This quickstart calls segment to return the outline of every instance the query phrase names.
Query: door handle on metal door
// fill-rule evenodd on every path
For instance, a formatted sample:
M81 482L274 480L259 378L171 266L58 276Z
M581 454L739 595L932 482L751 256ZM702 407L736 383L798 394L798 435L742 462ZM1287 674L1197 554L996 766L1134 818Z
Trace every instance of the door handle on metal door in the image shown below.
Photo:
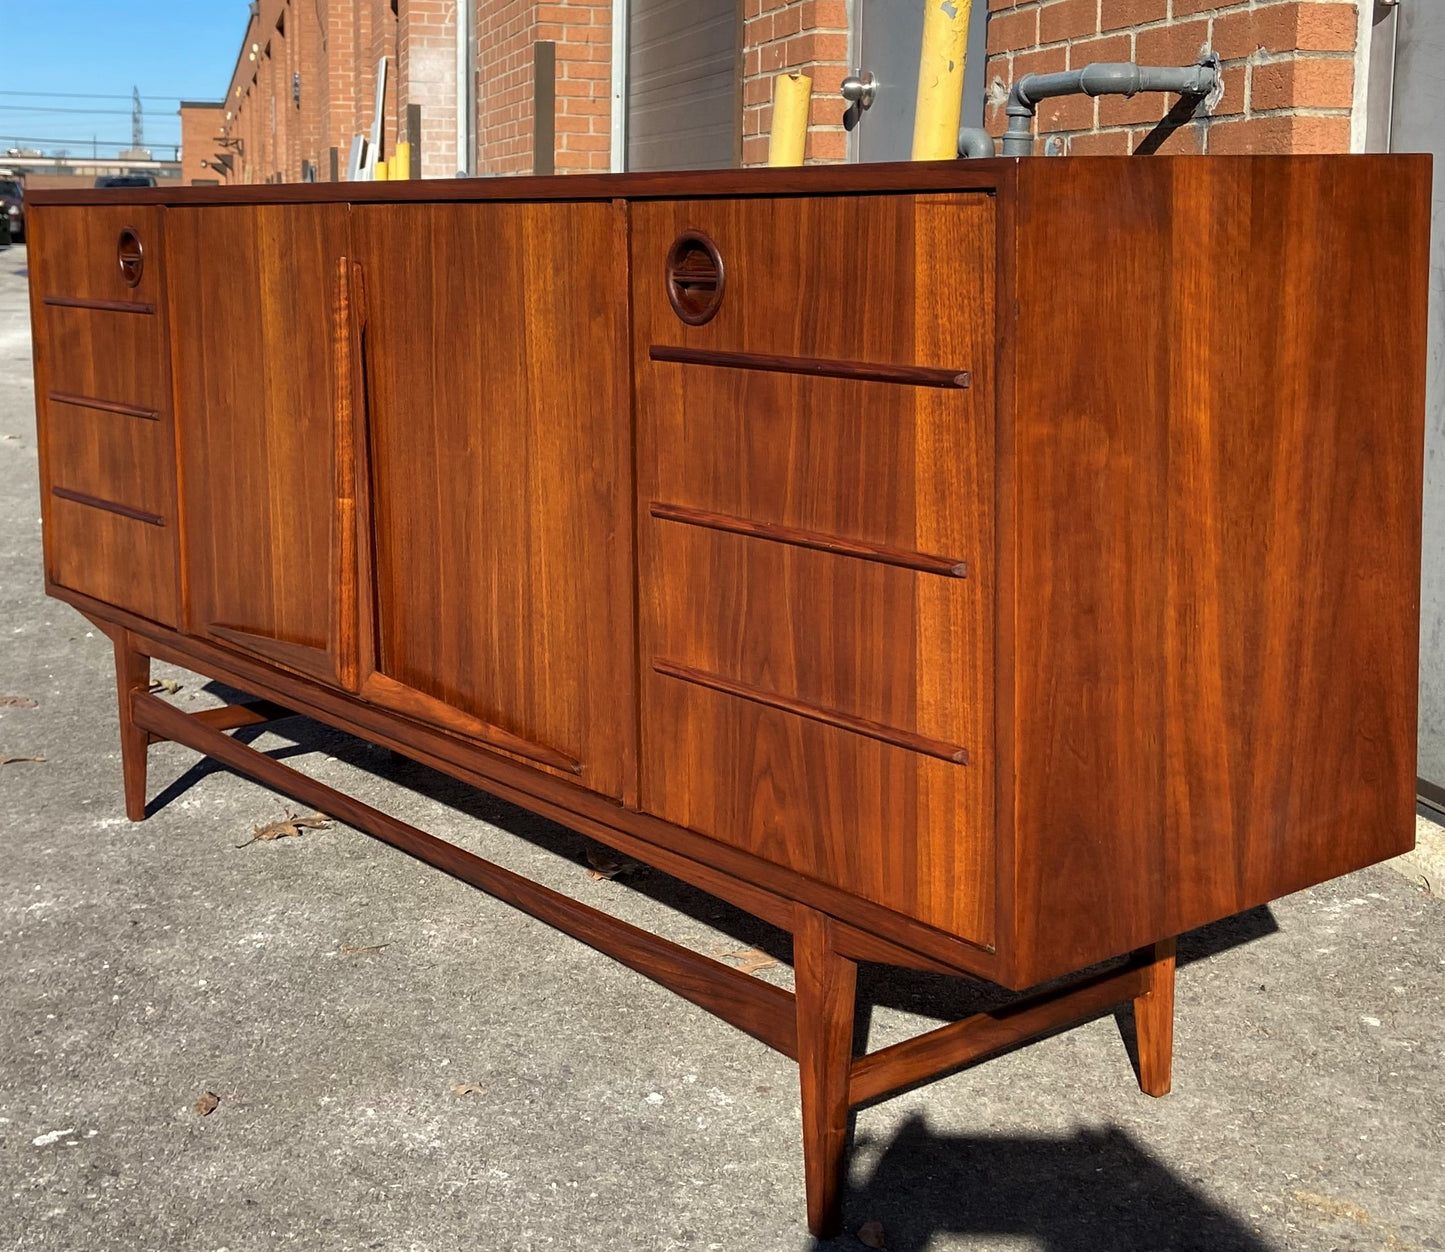
M852 130L861 119L863 112L872 106L877 93L877 84L873 74L859 68L845 78L841 85L840 94L849 105L843 118L845 129Z

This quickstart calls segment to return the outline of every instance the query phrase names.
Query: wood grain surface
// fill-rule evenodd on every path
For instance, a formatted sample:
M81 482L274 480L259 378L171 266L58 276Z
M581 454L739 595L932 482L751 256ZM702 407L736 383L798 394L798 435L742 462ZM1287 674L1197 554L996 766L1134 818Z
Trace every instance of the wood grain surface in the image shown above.
M1014 374L1018 502L1015 705L1016 908L1015 981L1036 981L1163 938L1408 849L1413 825L1428 166L1422 158L1296 158L1139 162L1103 159L1020 166L1017 251L1019 316ZM1057 292L1087 293L1087 317Z
M145 654L214 677L237 689L282 704L303 715L373 742L589 836L690 883L782 928L792 925L794 900L833 916L838 950L854 958L938 972L969 973L996 980L1000 968L996 953L719 842L623 806L553 772L541 770L317 680L306 679L212 640L186 636L62 587L54 587L51 593L71 604L107 635L122 627L136 635Z
M333 360L334 312L338 266L347 246L347 209L342 205L168 210L172 321L176 328L174 361L190 629L233 641L254 638L256 652L301 673L341 681L348 619L357 609L340 594L347 578L340 520L343 500L351 496L350 466L338 464L338 439L350 433L338 424Z
M633 206L634 365L637 390L644 808L982 944L992 941L992 441L994 206L990 196L648 203ZM700 328L682 324L667 302L664 261L674 238L692 228L716 240L729 278L719 314ZM969 391L733 367L754 359L806 358L973 372ZM923 555L946 554L948 570L967 563L968 579L947 577Z
M156 306L165 289L161 209L113 206L105 209L58 209L37 215L30 228L29 255L47 578L171 626L180 623L180 591L176 489L166 317ZM133 228L147 251L139 286L126 285L117 262L120 232Z
M1413 785L1428 163L1413 157L1003 162L954 167L573 180L571 199L529 180L430 190L453 203L344 205L343 198L410 200L418 188L51 196L34 206L33 280L49 586L160 641L180 618L175 534L185 532L191 628L212 639L193 659L247 670L270 699L299 693L330 717L643 845L686 847L692 862L846 916L856 953L876 939L1026 987L1368 863L1409 846ZM728 275L718 316L696 328L676 318L665 294L667 249L689 228L716 240ZM167 314L186 308L173 371L183 435L180 507L168 466ZM134 291L119 279L114 237L128 225L146 240L146 273ZM968 372L963 391L884 380L895 370ZM605 821L583 788L646 810ZM778 361L842 363L843 375L779 372Z
M394 706L431 721L426 709L449 708L531 746L520 755L579 776L591 788L620 798L627 788L634 736L630 422L614 408L626 339L618 336L618 299L626 290L626 255L611 205L495 205L358 209L354 216L356 254L364 275L367 310L366 351L375 624L367 665L425 699ZM386 703L386 686L368 689Z
M830 1239L840 1233L849 1117L849 1077L854 1033L857 965L837 952L830 918L799 906L794 927L795 985L807 1217L810 1231L819 1238Z

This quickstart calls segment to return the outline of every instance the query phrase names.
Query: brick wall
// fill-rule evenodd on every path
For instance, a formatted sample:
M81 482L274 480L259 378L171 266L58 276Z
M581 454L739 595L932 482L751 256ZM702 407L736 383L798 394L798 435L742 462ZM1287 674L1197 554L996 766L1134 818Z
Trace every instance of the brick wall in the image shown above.
M766 164L771 126L773 80L778 73L799 71L813 78L813 96L805 158L805 163L832 163L846 159L847 137L841 122L845 106L838 92L848 71L849 27L846 0L744 0L743 165Z
M610 166L611 126L611 55L612 17L610 0L564 0L560 3L538 5L539 17L536 38L556 40L556 172L605 172Z
M479 108L478 169L491 174L521 174L533 171L535 106L534 43L545 40L556 43L555 168L558 173L607 170L609 163L610 129L611 0L558 0L549 4L531 0L480 0L476 24L480 79L487 87Z
M179 112L181 123L181 183L189 186L199 181L220 181L223 176L221 172L202 165L202 161L210 162L220 150L219 137L224 117L224 103L182 102Z
M422 105L424 175L451 176L460 164L455 147L455 34L459 4L473 4L477 79L482 84L475 121L478 170L495 175L532 172L535 125L534 43L546 39L556 43L555 168L560 172L607 169L610 149L611 0L261 0L258 16L249 22L226 99L227 134L244 144L230 181L297 180L308 161L326 178L332 146L344 168L353 135L370 130L378 58L390 58L382 152L393 154L409 101ZM1336 151L1350 147L1357 9L1349 0L974 0L989 17L989 127L1002 133L1006 87L1022 74L1076 68L1098 59L1186 65L1211 48L1223 59L1225 91L1212 117L1191 120L1166 135L1155 127L1175 100L1157 95L1044 102L1036 128L1056 149L1077 154L1133 152L1152 134L1161 151L1241 152ZM743 164L766 162L774 76L793 69L812 75L815 87L805 159L811 163L843 161L847 149L839 87L849 65L849 0L741 0L743 20ZM300 74L300 103L291 88Z
M384 103L382 153L390 157L402 130L408 91L423 110L425 172L436 175L455 173L455 17L458 0L394 0L360 0L262 0L257 16L249 21L226 98L226 134L242 142L230 182L299 181L306 164L314 165L321 179L329 175L330 149L335 146L343 173L354 134L371 132L378 60L389 59Z
M1162 140L1159 152L1346 152L1350 145L1357 5L1336 0L1248 0L1226 4L1208 0L989 0L990 17L988 36L990 97L986 123L996 135L1005 129L1004 92L1020 74L1080 68L1092 61L1131 61L1160 65L1189 65L1205 50L1214 50L1223 61L1224 94L1209 119L1191 120ZM1041 136L1057 136L1056 145L1071 154L1130 153L1149 135L1178 98L1149 93L1132 99L1072 97L1040 104L1035 131Z

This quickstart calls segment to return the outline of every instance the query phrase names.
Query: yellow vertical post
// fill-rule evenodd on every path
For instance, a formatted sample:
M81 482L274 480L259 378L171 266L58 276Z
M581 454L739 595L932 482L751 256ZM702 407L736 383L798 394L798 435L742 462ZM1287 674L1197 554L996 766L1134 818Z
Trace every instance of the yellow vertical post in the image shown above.
M388 164L388 178L394 180L406 180L412 177L411 162L411 144L405 141L396 143L393 155Z
M969 24L973 0L923 0L925 11L912 152L913 160L956 159Z
M380 159L375 163L374 172L374 180L379 181L389 181L389 175L388 162L384 159Z
M798 166L803 165L812 93L812 78L797 72L779 74L774 81L773 108L769 155L769 166Z

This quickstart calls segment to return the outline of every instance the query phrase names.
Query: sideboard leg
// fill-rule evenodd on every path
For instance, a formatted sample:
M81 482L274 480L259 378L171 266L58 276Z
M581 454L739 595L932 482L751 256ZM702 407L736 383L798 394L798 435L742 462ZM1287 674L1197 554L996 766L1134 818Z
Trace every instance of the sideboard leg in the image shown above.
M1145 991L1134 1000L1140 1087L1146 1094L1157 1097L1167 1095L1171 1089L1176 943L1172 937L1154 945L1152 963L1147 967Z
M848 1091L852 1054L857 964L839 954L834 946L830 918L799 905L794 934L795 985L808 1226L818 1238L831 1238L840 1232L849 1110Z
M114 637L121 749L126 815L132 821L142 821L145 816L147 779L148 734L134 724L130 696L132 691L146 692L149 688L151 659L134 649L129 632L118 631Z

